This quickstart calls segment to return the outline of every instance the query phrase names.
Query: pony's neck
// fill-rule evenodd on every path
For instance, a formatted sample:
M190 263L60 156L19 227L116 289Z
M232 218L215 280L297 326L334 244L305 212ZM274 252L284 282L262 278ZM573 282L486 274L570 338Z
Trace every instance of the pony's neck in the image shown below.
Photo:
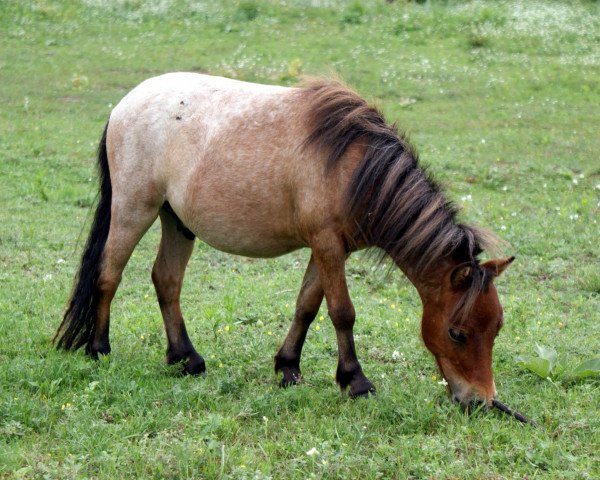
M449 272L459 265L469 261L469 259L460 260L455 258L451 255L447 255L438 261L428 266L427 270L421 270L410 265L405 261L401 259L393 259L395 263L415 287L419 294L423 302L430 301L437 296L443 287L445 282L449 281Z

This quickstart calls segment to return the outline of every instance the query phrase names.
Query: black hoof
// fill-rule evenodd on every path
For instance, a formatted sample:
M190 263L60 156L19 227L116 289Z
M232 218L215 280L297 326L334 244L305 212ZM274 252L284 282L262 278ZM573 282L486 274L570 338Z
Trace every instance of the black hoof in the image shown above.
M353 399L360 398L367 398L370 396L376 396L376 391L375 387L371 384L370 386L365 386L367 387L360 388L355 391L352 388L349 393L349 397Z
M185 375L197 375L202 374L206 371L205 360L195 351L188 354L180 354L169 350L166 355L166 364L173 365L182 362L182 373Z
M299 369L289 368L285 367L279 370L283 373L283 377L279 384L280 388L286 388L291 386L296 385L301 381L301 374Z
M365 397L377 394L374 386L364 374L359 365L352 369L343 369L339 365L336 374L336 379L343 392L349 387L350 389L349 394L350 398Z
M298 384L301 380L301 375L299 365L299 357L295 358L289 358L279 353L274 358L275 365L274 366L276 373L282 372L283 377L279 384L280 387L284 388Z
M183 367L183 373L187 375L200 375L205 374L206 370L205 361L200 355L196 353L195 355L191 355L188 360Z
M111 350L110 344L107 342L103 343L103 342L95 342L91 343L88 343L86 347L86 352L93 360L98 360L99 355L106 355L110 354Z

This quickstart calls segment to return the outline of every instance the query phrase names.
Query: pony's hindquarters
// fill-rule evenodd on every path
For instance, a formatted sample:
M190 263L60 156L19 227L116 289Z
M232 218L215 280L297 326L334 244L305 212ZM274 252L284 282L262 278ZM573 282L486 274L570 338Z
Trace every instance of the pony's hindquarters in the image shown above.
M106 144L108 126L107 122L98 149L98 168L100 180L100 196L87 242L83 253L73 289L66 312L53 340L58 348L77 350L85 344L89 350L96 329L96 319L99 300L98 284L100 276L101 262L109 232L111 217L111 208L112 188L109 171ZM102 353L108 353L110 348L107 343L103 349Z
M158 216L158 207L141 201L134 188L123 188L122 178L119 178L119 188L115 189L114 174L111 170L112 164L110 143L112 124L107 124L100 143L98 155L98 166L100 178L100 197L89 236L84 250L72 293L62 321L54 337L57 347L67 350L76 350L85 345L87 353L94 357L110 352L109 329L110 305L121 279L122 272L135 247L143 235ZM132 185L140 184L138 179L131 179Z

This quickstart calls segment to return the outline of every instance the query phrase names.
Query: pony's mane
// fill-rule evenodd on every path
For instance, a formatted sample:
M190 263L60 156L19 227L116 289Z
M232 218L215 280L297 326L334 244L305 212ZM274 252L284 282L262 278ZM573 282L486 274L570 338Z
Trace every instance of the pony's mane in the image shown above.
M353 91L336 80L315 80L303 87L301 94L306 108L309 131L306 144L327 152L327 169L333 168L353 143L358 143L365 148L364 158L355 171L346 193L349 214L357 226L357 242L377 247L399 264L403 264L415 271L423 273L448 256L459 262L472 262L477 272L481 270L476 257L484 250L495 249L499 240L492 234L477 227L456 223L457 207L445 198L441 188L419 163L416 151L404 134L399 133L395 125L389 125L381 113ZM469 290L483 288L484 282L481 277Z

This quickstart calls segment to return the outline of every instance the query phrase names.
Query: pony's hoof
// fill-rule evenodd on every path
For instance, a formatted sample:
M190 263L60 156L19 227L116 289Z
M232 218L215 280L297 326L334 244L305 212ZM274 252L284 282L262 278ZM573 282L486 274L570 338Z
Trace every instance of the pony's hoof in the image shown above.
M97 343L91 343L86 346L86 352L93 360L98 360L99 355L106 355L110 354L111 350L110 344L107 342L105 343L99 342Z
M349 390L348 394L350 398L365 397L377 394L374 386L371 382L364 374L358 365L353 369L343 370L341 364L338 368L336 375L336 379L343 393L349 386Z
M279 384L280 388L286 388L290 386L297 385L301 379L301 375L299 369L282 368L283 377Z
M165 360L167 364L172 365L182 362L182 373L185 375L196 375L203 374L206 370L205 361L198 353L194 351L191 353L179 353L168 349Z
M189 357L188 361L184 363L183 368L183 373L186 375L205 375L206 369L205 361L198 353Z
M376 390L373 384L365 377L364 377L355 382L352 382L350 386L349 397L354 399L355 398L361 398L359 397L367 398L370 396L376 396Z

